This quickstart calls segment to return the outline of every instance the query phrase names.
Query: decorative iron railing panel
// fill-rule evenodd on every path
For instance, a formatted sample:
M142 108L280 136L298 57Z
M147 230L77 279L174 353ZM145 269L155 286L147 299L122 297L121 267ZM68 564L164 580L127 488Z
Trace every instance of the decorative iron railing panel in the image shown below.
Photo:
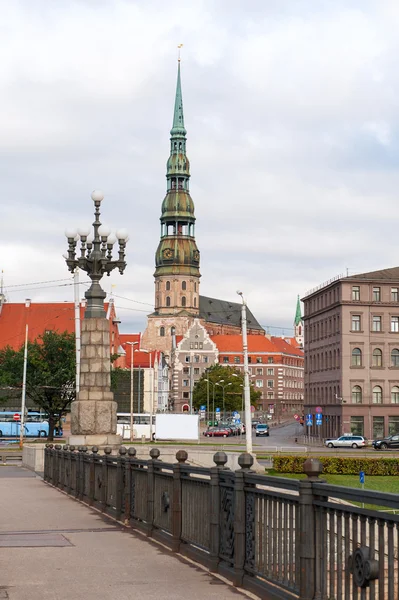
M209 550L210 508L210 489L209 480L186 477L182 477L182 531L181 535L183 540L201 548L205 550Z
M173 471L166 472L156 471L154 478L154 525L159 528L170 533L172 532L172 512L171 508L173 497Z

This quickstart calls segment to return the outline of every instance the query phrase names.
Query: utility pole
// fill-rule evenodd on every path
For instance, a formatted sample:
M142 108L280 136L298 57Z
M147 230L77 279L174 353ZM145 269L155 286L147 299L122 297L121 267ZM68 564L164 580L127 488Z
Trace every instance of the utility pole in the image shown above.
M19 445L22 450L23 445L24 433L25 413L26 401L26 388L27 366L27 360L28 338L28 333L29 329L28 326L28 322L26 322L25 333L24 357L23 368L23 379L22 390L21 407L20 430L20 440ZM26 309L30 307L30 299L27 299L25 305Z
M77 266L74 271L74 306L75 318L75 331L76 365L76 381L75 386L77 399L80 387L80 366L81 344L81 338L80 315L80 305L79 282L79 270Z
M241 312L242 330L243 353L244 361L244 394L245 414L246 436L246 451L251 454L253 450L252 443L252 418L250 398L249 372L248 359L247 323L246 307L246 303L242 292L237 291L238 295L240 295L242 299L242 314Z

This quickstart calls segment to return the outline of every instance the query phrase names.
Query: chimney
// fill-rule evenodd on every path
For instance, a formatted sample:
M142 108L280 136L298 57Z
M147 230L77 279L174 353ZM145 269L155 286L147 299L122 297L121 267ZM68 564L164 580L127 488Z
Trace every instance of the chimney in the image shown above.
M28 308L30 307L31 303L31 298L30 300L29 298L25 300L25 307Z

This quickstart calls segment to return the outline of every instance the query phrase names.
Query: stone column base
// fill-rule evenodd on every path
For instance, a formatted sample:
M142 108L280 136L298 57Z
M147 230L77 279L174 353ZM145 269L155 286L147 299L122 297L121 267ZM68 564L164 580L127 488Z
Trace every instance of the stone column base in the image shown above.
M112 434L93 434L91 435L72 435L66 440L67 444L72 445L76 447L81 446L87 446L90 452L92 446L102 447L109 446L114 449L120 446L122 442L122 438L120 435Z
M92 400L94 399L82 400L79 399L72 402L71 407L71 431L72 435L103 435L116 434L117 428L117 404L115 401L106 399L102 400Z

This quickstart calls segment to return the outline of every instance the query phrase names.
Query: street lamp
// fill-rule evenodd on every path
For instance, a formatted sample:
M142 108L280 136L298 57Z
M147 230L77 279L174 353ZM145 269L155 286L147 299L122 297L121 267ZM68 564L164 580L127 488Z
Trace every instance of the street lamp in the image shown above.
M130 345L131 349L131 354L130 377L130 388L131 386L130 393L130 440L132 443L134 438L133 431L133 413L134 409L133 396L133 383L134 361L134 345L140 344L136 341L137 342L127 342L126 345Z
M213 412L212 410L213 418L213 424L215 421L215 384L211 381L208 379L203 380L209 385L212 385L213 391ZM209 412L209 408L208 406L208 410Z
M217 383L214 385L219 385L223 390L223 418L225 421L225 388L233 384L231 382L224 385L221 385L222 382L224 382L224 380L219 380L221 381Z
M128 238L128 233L126 229L117 230L116 235L112 234L109 228L101 224L100 217L100 206L104 196L102 192L95 190L91 195L95 208L95 219L93 224L94 234L90 234L90 228L68 229L64 232L68 240L68 254L66 261L69 271L73 273L77 267L86 272L93 283L85 294L87 301L87 307L85 313L85 318L104 318L106 315L103 304L106 294L102 289L99 283L105 273L109 276L113 268L118 268L121 275L126 267L125 256L125 249ZM112 248L118 238L119 245L118 259L112 261ZM81 242L80 256L76 257L76 248L79 237Z
M245 410L245 422L247 431L246 440L246 449L248 453L252 453L252 419L250 399L249 369L248 352L247 326L246 303L242 291L237 291L237 294L241 297L242 301L241 323L242 329L243 354L244 358L244 388Z

